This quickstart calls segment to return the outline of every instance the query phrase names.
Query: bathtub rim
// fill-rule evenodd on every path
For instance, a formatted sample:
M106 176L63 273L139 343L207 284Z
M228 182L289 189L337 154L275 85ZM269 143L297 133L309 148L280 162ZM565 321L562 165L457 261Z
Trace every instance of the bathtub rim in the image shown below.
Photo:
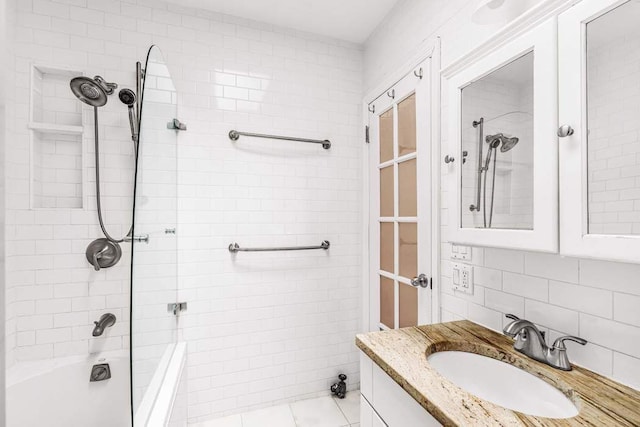
M141 402L134 415L134 426L138 427L155 426L166 426L171 417L175 400L186 363L187 347L187 342L178 342L167 347L164 353Z

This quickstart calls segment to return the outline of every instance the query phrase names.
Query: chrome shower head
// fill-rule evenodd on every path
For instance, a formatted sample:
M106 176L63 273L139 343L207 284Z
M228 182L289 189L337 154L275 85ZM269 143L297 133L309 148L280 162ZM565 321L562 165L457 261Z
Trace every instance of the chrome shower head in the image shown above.
M73 78L70 82L70 88L76 97L83 102L91 106L96 107L104 106L107 102L107 95L111 95L117 86L115 83L108 83L101 76L96 76L92 79L88 77L81 76Z
M86 77L76 77L71 80L70 85L72 91L79 100L89 105L96 107L100 107L106 104L107 100L107 95L103 88L93 79Z
M130 89L126 88L120 90L119 94L119 98L121 102L130 107L132 107L136 101L136 97L134 92Z
M136 156L137 154L138 130L138 121L136 113L134 106L136 102L136 95L132 90L127 88L122 88L119 93L119 97L120 101L127 105L128 109L129 120L132 138L132 140L134 143L134 150L136 150Z

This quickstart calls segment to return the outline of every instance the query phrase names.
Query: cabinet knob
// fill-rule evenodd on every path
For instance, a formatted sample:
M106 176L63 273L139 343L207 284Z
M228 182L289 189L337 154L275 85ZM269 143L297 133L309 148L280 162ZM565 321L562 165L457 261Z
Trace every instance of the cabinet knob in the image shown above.
M447 155L446 155L444 159L444 162L448 164L454 162L455 160L455 158L451 156Z
M569 125L563 125L559 127L557 132L557 136L562 138L573 135L574 133L574 129Z

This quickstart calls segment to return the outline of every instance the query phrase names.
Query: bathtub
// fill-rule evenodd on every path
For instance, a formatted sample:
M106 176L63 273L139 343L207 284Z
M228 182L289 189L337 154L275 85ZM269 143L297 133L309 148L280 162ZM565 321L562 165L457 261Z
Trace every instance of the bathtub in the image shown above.
M9 369L7 377L7 427L127 427L131 426L129 375L129 352L102 353L100 356L74 357L33 362L24 362ZM88 382L93 364L109 363L112 378L99 382Z

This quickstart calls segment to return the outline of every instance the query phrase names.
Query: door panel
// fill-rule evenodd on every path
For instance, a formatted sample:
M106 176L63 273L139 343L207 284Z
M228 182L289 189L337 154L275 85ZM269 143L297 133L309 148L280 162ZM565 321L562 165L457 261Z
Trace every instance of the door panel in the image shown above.
M400 282L399 287L399 328L414 326L418 325L418 289L412 286Z
M394 203L395 186L394 179L394 166L389 166L384 168L380 169L380 202L379 209L381 217L393 217L395 208Z
M398 148L399 146L398 156L402 156L416 151L416 97L414 93L398 104Z
M393 330L395 323L395 296L394 281L384 276L380 276L380 323Z
M417 196L416 163L416 159L412 159L398 164L398 180L399 208L399 217L413 217L417 216Z
M376 110L370 117L371 154L370 163L371 186L370 191L370 254L371 276L374 280L371 285L370 324L372 329L414 326L420 323L431 323L431 289L412 286L412 279L422 274L431 275L431 235L423 232L431 229L429 210L430 206L431 188L429 169L430 153L428 123L418 117L428 118L429 86L426 81L411 73L397 84L386 94L375 100Z
M385 271L391 274L395 272L394 262L395 258L394 231L394 223L390 222L386 223L380 223L380 270Z
M394 150L393 146L394 142L394 109L390 109L380 115L380 142L379 146L380 160L381 163L393 159L394 155Z
M418 252L417 223L399 223L399 236L398 240L399 252L399 275L406 278L412 278L418 276Z

